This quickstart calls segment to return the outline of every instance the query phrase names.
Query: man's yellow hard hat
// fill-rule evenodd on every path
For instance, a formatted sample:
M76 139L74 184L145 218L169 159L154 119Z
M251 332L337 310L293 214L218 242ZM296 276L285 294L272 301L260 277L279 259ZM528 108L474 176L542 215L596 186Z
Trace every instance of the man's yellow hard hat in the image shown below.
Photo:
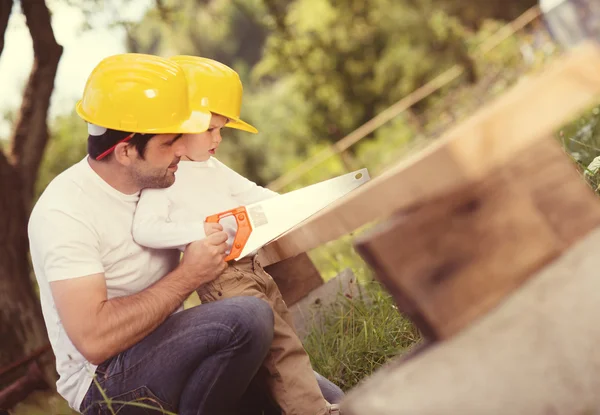
M190 86L190 104L193 109L198 111L207 110L225 116L230 120L225 126L254 133L258 132L256 128L240 119L243 88L238 74L231 67L214 60L201 57L185 55L180 55L169 58L183 68Z
M82 99L76 104L76 111L80 117L89 123L97 126L134 133L201 133L208 129L211 116L211 112L198 107L194 111L190 106L187 78L182 68L173 61L152 55L133 53L125 53L105 58L96 66L88 78L84 90Z

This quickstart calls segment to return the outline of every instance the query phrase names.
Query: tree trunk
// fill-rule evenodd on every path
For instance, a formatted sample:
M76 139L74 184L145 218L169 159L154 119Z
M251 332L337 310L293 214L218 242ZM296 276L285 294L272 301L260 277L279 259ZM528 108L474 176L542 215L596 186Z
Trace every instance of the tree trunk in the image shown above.
M0 337L1 341L0 358L0 369L22 358L47 342L47 338L39 303L29 271L28 254L27 223L28 211L23 207L22 187L16 169L8 161L4 155L0 152L0 192L4 195L0 199L0 238L2 242L0 246ZM12 371L0 378L0 390L25 372L25 368Z
M33 41L34 57L34 64L24 93L21 107L11 141L12 145L12 151L11 158L21 177L23 188L22 194L25 208L29 211L34 193L34 187L39 167L49 136L47 124L47 116L56 73L63 48L56 42L51 25L51 20L49 12L44 0L21 0L21 5Z
M0 0L0 56L3 50L5 41L4 40L5 34L13 4L13 0Z
M0 151L0 245L0 342L0 389L4 388L26 373L26 367L20 366L6 372L1 370L47 344L47 337L38 297L30 270L28 254L27 222L31 208L35 181L48 138L47 115L58 65L62 52L62 47L56 43L51 25L50 13L43 0L21 0L21 6L33 41L34 63L23 97L22 104L11 139L11 148L7 154ZM3 41L12 1L0 0L0 31L3 47ZM45 375L55 377L55 372L51 365L43 364Z

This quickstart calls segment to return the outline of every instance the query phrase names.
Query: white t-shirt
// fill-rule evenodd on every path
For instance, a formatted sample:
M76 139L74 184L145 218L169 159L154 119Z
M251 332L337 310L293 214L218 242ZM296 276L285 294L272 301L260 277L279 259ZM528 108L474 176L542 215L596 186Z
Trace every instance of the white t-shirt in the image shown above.
M156 248L175 248L182 249L191 242L205 238L204 223L207 216L267 199L278 195L277 193L262 187L242 176L213 157L204 162L180 161L175 182L171 187L164 189L143 189L135 215L133 230L134 239L141 245ZM235 220L233 220L233 228L223 225L230 235L230 243L235 235Z
M179 253L175 250L155 250L140 246L133 239L131 229L139 194L125 195L109 185L94 172L85 158L55 178L48 186L36 204L30 217L28 229L33 267L39 285L41 305L49 337L56 359L57 371L60 377L57 383L58 392L66 399L71 407L77 411L91 383L96 367L85 359L68 338L57 312L50 288L50 282L104 273L106 280L108 298L130 295L142 291L175 268L179 259Z

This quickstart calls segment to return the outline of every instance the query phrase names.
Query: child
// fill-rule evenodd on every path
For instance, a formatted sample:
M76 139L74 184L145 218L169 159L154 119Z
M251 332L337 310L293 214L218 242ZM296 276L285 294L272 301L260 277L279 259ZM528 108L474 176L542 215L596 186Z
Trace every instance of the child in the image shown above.
M220 129L227 126L255 133L256 129L239 119L242 91L242 86L237 73L227 66L205 58L179 57L171 58L183 67L190 84L190 95L191 105L213 112L209 128L205 133L184 136L187 155L179 162L175 183L167 189L147 189L142 192L135 215L132 235L138 244L152 248L176 248L183 250L187 244L202 239L214 231L215 224L204 223L205 218L210 215L277 196L274 192L259 186L230 169L213 157L221 141ZM267 383L272 395L285 414L312 415L339 413L339 406L329 404L321 393L308 357L295 331L291 316L275 282L262 268L256 256L251 256L231 264L225 272L215 280L198 288L197 293L203 303L236 296L253 295L270 303L275 315L273 343L263 365L269 374ZM230 235L230 242L235 234L235 227L231 228L225 224L224 228Z

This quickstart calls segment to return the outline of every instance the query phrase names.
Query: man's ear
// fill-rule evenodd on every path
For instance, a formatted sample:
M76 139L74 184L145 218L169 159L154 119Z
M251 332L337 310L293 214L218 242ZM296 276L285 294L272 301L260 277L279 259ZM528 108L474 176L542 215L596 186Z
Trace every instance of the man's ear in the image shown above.
M137 153L134 147L125 142L121 142L116 145L114 151L114 155L116 160L121 164L125 166L129 166L137 155Z

